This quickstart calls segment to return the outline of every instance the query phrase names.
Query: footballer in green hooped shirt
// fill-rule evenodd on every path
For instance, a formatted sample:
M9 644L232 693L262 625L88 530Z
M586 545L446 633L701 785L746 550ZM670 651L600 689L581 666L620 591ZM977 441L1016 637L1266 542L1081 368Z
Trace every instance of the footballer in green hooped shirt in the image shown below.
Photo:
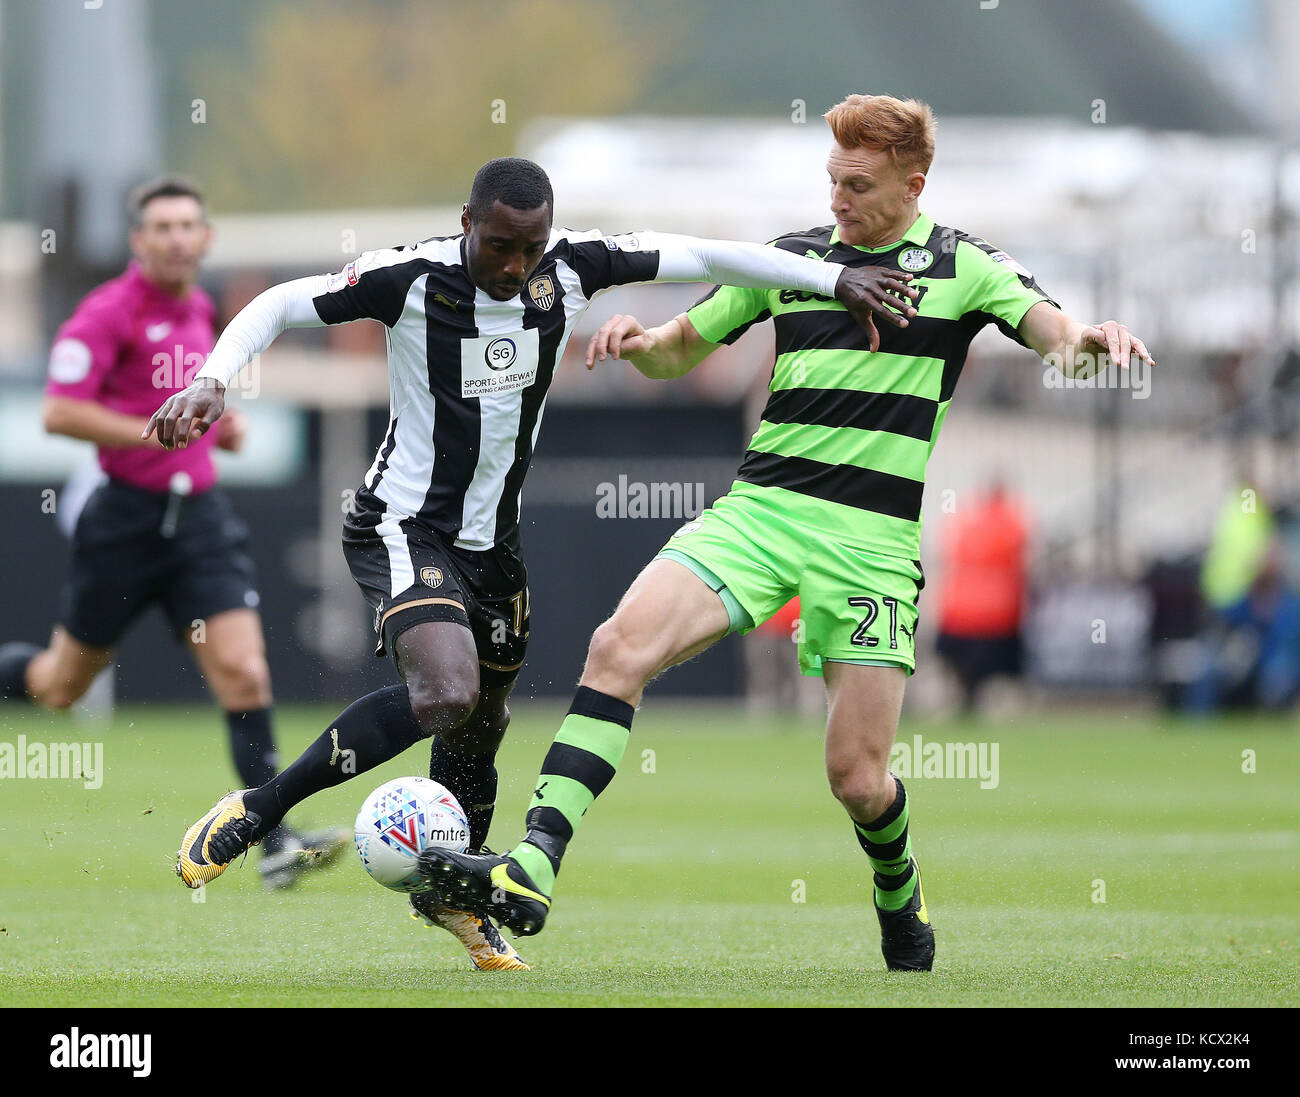
M660 672L702 651L727 634L757 627L797 594L801 604L800 664L805 673L824 675L829 705L825 752L830 791L844 805L871 868L884 957L889 970L929 971L934 959L934 937L908 832L909 804L903 785L887 768L907 678L914 666L921 502L926 468L973 336L990 322L1070 376L1091 374L1111 360L1126 369L1132 354L1155 365L1143 343L1114 320L1091 326L1071 319L1011 257L978 238L935 223L917 208L934 152L934 118L926 103L854 94L826 113L834 138L827 165L835 224L780 237L773 246L814 258L899 271L909 277L907 319L867 333L832 299L801 292L719 288L667 324L647 330L632 316L615 316L591 339L586 362L623 357L652 379L679 377L755 322L773 319L777 354L768 403L729 493L680 529L635 580L611 617L594 633L577 695L544 761L526 818L527 834L506 856L426 851L420 862L431 887L451 905L495 918L519 934L536 933L545 921L561 860L587 808L612 779L629 737L632 718L646 684Z

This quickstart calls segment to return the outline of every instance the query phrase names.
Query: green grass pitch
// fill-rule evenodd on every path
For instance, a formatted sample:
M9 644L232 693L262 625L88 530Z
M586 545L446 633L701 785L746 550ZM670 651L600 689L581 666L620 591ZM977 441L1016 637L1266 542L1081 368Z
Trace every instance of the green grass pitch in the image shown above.
M571 847L545 933L517 943L535 970L519 974L474 974L453 938L409 919L405 899L370 882L351 853L289 892L266 893L249 858L208 887L198 903L172 873L174 852L187 825L233 784L221 721L214 709L125 709L103 732L11 705L0 711L0 742L103 740L106 772L99 790L68 780L0 780L0 1005L439 1005L1043 1005L1300 1005L1297 792L1300 738L1290 720L1240 720L1188 725L1135 715L1045 715L1004 723L905 724L901 738L999 743L999 787L982 791L973 780L912 778L912 831L939 945L931 976L885 974L870 897L869 873L841 810L825 789L820 731L806 722L755 721L729 706L679 706L651 698L637 720L620 775L593 808ZM563 710L520 701L499 764L503 783L491 842L499 848L516 839L534 776ZM384 779L426 770L423 744L381 768L304 803L290 818L302 827L351 821L363 797ZM278 719L282 756L292 757L338 709L281 709ZM1256 773L1242 773L1245 750L1254 750Z

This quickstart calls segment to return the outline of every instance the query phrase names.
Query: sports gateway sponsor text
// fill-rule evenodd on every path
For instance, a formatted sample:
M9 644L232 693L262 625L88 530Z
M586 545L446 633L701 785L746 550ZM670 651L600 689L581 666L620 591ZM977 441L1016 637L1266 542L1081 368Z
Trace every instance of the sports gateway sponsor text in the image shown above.
M534 328L505 335L490 335L461 340L461 398L473 398L500 393L512 392L531 386L537 378L539 353L538 331Z
M995 742L927 742L917 733L910 741L902 740L895 742L889 757L888 769L901 779L917 778L978 779L982 790L996 789L1000 783L999 768L999 744Z
M0 742L0 779L56 779L81 780L85 789L91 790L100 789L103 781L103 743L29 742L26 736L19 734L16 743Z
M151 1073L151 1034L107 1034L83 1033L74 1026L68 1034L60 1033L51 1036L49 1066L58 1069L89 1068L131 1069L133 1077L148 1077Z

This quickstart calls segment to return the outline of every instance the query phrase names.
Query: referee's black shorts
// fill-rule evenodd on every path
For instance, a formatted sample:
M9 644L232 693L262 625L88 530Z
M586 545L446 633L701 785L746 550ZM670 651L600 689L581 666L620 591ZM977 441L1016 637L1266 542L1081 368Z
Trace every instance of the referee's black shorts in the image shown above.
M524 660L529 630L529 611L526 569L516 548L503 544L482 552L456 547L452 539L415 518L386 514L385 504L364 488L358 491L344 521L343 546L348 566L373 614L373 626L377 636L376 656L395 655L395 641L404 630L427 621L454 621L472 630L480 666L480 684L491 688L514 684Z
M259 602L254 564L248 550L249 531L224 494L215 489L185 497L155 493L110 478L90 496L78 518L73 535L70 573L64 595L62 624L71 636L90 647L113 647L136 618L154 603L161 607L179 641L186 639L197 622L234 608L256 608Z

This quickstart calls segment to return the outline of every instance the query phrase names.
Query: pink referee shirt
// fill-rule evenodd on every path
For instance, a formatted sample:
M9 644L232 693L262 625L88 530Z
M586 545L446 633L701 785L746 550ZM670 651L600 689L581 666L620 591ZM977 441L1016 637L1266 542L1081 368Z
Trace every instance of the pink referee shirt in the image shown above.
M150 416L168 396L186 387L213 349L215 308L207 293L196 287L183 301L171 296L148 280L133 261L123 274L88 293L58 332L50 354L46 394L95 402L114 411L137 416ZM157 446L97 448L101 467L108 476L150 491L167 493L174 473L188 473L194 494L210 489L216 478L211 452L217 436L215 428L183 450L166 451Z

